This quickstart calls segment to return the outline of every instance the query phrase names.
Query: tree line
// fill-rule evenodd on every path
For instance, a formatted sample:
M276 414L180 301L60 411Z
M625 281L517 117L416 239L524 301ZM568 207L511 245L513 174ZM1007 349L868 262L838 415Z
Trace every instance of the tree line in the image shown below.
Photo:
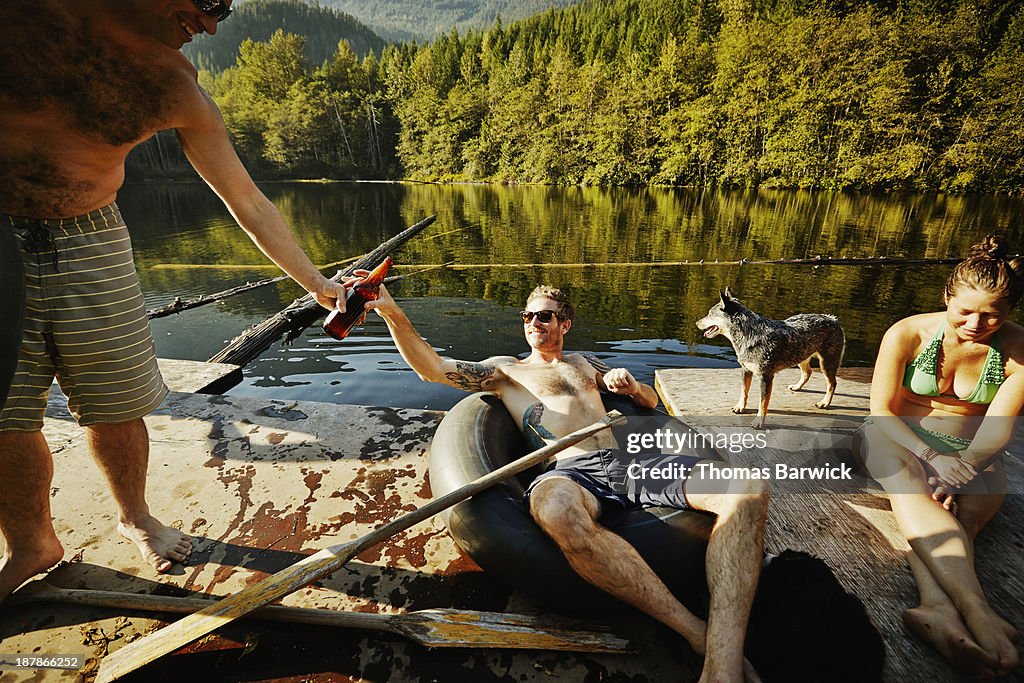
M265 42L244 41L235 66L201 80L223 109L228 126L247 161L267 174L406 178L419 180L608 185L704 185L965 191L1018 191L1024 188L1024 5L1018 0L911 0L863 3L838 0L607 0L588 2L483 31L451 32L427 44L401 43L361 58L343 41L328 62L313 66L303 54L303 38L280 31Z
M318 0L319 4L329 6L358 17L375 31L380 36L392 42L410 41L427 42L438 34L447 32L453 27L463 30L490 26L500 16L506 19L518 19L542 12L551 7L559 7L574 3L579 0Z
M373 52L379 55L386 41L350 14L317 4L308 4L302 0L250 0L242 4L236 3L230 21L219 24L216 36L201 34L182 47L182 52L200 70L218 72L236 65L240 44L246 39L265 43L277 29L305 37L304 54L312 64L320 64L332 57L340 38L347 40L354 51L361 57Z

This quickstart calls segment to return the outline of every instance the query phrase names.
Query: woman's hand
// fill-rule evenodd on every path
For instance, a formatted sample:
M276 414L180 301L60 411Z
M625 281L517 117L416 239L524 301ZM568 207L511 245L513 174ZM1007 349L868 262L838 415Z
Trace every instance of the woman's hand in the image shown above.
M939 503L948 511L956 517L959 509L955 494L949 491L948 486L936 477L933 476L928 478L928 484L933 488L932 499Z
M969 463L955 456L942 454L938 454L924 461L925 467L933 471L941 482L953 488L960 488L973 480L977 473L974 467Z

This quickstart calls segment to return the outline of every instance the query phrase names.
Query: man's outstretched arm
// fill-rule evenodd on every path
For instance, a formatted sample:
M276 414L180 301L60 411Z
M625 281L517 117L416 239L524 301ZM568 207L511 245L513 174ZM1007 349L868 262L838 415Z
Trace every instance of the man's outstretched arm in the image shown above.
M314 296L323 307L331 309L337 306L343 310L345 299L345 284L334 282L322 275L299 245L280 212L257 187L240 161L231 143L218 108L209 96L193 83L188 93L187 115L182 121L176 122L176 129L186 155L197 171L223 201L238 223L260 249L294 280Z
M587 352L581 354L597 372L596 380L599 387L612 393L629 396L637 405L647 408L653 408L658 405L659 399L654 389L648 385L639 383L626 368L612 368L594 354Z
M366 309L375 310L384 319L402 357L423 380L445 384L467 391L499 391L506 376L499 366L516 360L509 357L492 358L482 362L473 362L443 358L417 333L411 322L382 284L378 300L366 303Z

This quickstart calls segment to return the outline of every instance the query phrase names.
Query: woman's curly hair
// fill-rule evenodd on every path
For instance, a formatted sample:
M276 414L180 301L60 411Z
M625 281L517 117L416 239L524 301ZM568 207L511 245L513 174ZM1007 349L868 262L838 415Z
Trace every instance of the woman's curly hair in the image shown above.
M1009 246L1006 240L1001 236L990 234L977 244L971 247L966 258L953 269L945 286L944 297L946 301L953 297L958 289L964 286L991 292L1007 299L1011 308L1016 307L1024 294L1024 257L1008 258Z

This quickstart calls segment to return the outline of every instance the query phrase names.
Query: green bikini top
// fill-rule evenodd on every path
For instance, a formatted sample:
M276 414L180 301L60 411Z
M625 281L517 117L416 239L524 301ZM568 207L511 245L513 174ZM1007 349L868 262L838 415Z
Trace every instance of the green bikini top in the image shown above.
M913 393L923 396L953 398L975 404L990 404L1005 379L1003 360L997 336L993 335L983 369L976 386L969 396L961 398L955 395L940 394L937 383L937 372L938 358L946 326L944 321L936 331L929 343L907 367L904 375L903 386Z

